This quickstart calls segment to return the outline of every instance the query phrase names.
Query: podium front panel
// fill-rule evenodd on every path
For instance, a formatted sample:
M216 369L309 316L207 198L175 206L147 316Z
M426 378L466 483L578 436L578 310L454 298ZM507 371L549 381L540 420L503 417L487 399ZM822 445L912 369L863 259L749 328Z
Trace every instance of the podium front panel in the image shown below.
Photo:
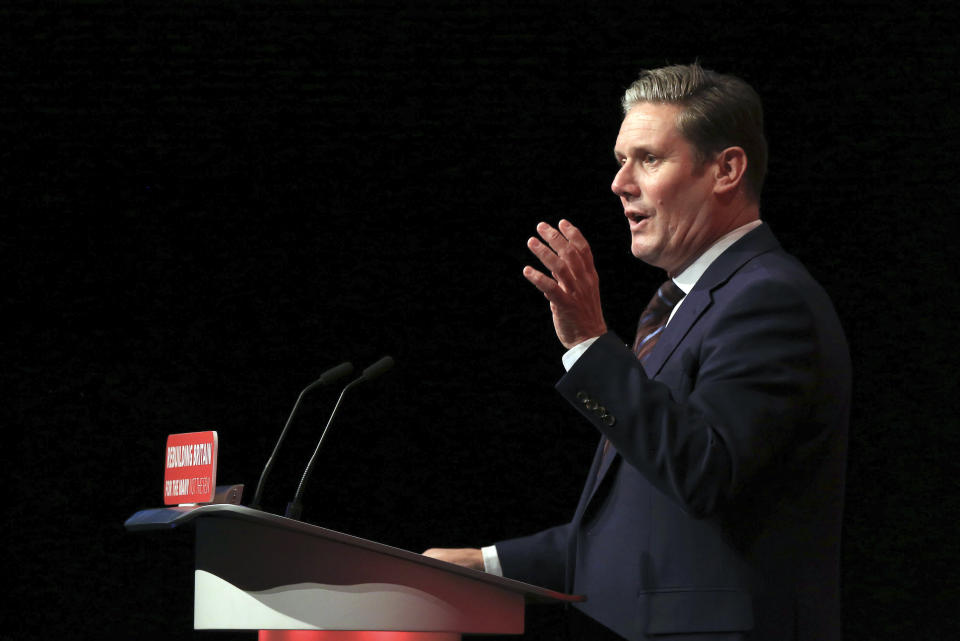
M458 574L442 572L407 559L381 553L342 541L325 539L248 520L207 518L196 521L195 629L380 630L490 634L519 634L523 632L524 596Z

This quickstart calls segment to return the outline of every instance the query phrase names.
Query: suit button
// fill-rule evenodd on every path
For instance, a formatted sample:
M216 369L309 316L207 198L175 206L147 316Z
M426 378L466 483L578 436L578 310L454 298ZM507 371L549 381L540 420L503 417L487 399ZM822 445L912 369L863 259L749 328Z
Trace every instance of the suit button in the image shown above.
M597 401L591 398L584 401L585 406L589 409L595 411L599 405Z
M582 390L577 392L576 397L576 398L585 403L590 399L590 395L586 392Z
M616 421L615 417L609 414L605 414L607 415L601 416L601 420L605 425L609 426L613 426Z

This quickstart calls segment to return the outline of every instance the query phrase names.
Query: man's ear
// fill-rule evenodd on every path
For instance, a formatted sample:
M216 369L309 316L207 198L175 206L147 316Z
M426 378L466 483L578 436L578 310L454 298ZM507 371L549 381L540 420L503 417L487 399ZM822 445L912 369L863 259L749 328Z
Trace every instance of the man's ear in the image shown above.
M741 147L735 146L723 149L717 156L714 163L715 179L714 191L718 194L727 194L735 192L743 183L748 162L747 155Z

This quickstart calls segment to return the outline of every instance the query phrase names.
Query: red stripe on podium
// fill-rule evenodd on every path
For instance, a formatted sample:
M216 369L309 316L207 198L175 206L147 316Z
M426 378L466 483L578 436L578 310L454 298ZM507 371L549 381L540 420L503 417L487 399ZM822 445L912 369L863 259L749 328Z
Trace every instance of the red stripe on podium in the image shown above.
M258 641L452 641L461 639L459 633L437 632L381 631L344 631L286 630L260 630Z

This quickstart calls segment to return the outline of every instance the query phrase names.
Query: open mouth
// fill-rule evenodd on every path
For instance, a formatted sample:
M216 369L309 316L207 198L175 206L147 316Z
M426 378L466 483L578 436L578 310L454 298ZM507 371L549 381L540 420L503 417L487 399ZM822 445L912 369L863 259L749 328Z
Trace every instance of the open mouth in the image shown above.
M630 212L626 214L630 222L634 224L638 224L646 220L650 217L649 215L641 212Z

